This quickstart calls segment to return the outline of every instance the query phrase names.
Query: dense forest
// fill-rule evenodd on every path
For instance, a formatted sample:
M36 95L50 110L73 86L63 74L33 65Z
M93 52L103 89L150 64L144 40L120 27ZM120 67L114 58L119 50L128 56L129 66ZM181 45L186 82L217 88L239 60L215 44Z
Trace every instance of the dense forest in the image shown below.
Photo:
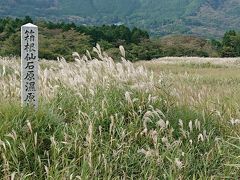
M123 25L82 26L78 26L73 23L55 23L43 20L34 22L39 28L39 54L40 58L51 59L55 59L62 56L71 62L72 58L71 56L72 52L77 52L84 55L87 49L93 54L92 49L97 43L110 55L116 58L119 57L118 47L121 45L125 46L127 58L132 61L141 60L148 60L165 56L190 56L213 57L233 57L240 56L240 34L232 30L225 33L224 37L221 41L213 39L209 40L191 36L168 36L160 38L151 38L147 32L138 28L129 28ZM28 16L23 19L18 19L8 18L0 19L0 56L7 56L11 55L16 56L20 56L20 29L21 25L34 21Z
M239 30L240 18L240 1L238 0L154 0L75 0L2 0L0 3L0 17L12 16L13 17L22 17L26 15L36 18L42 18L57 22L59 20L63 20L66 22L73 22L77 24L95 25L110 24L123 24L131 28L135 26L140 28L147 29L150 34L156 36L160 36L172 34L188 34L199 35L205 37L219 37L223 36L224 32L230 29L234 29Z

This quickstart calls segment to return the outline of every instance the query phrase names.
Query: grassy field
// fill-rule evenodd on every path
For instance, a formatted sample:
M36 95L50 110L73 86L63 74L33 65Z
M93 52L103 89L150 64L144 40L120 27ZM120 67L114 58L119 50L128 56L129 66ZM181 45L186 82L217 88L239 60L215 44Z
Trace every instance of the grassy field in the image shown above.
M38 111L28 108L20 108L20 66L18 58L0 58L0 161L0 179L240 179L240 173L240 132L240 110L239 106L240 94L240 66L237 59L230 59L168 58L133 64L124 59L119 63L115 63L97 47L95 51L99 54L99 60L89 57L77 58L75 63L67 63L61 58L59 62L41 61L40 78L40 105Z

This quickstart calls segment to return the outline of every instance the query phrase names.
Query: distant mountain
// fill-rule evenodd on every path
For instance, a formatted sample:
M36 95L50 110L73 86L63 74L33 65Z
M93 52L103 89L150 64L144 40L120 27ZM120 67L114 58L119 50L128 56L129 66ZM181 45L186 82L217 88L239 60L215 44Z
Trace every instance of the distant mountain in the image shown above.
M231 29L240 30L240 0L0 0L0 16L8 16L19 17L28 15L35 17L48 19L56 21L59 20L71 21L76 23L100 25L101 24L124 24L131 27L135 26L143 28L147 30L154 35L181 34L191 34L209 37L221 37L225 31Z

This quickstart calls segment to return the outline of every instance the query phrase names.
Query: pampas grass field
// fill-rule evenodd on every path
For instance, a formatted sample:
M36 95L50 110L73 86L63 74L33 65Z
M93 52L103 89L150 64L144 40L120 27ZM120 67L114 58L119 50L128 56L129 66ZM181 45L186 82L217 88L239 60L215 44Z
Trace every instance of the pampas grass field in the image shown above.
M40 60L39 81L39 90L40 103L37 111L30 108L21 108L20 101L20 58L0 58L0 179L183 179L240 179L240 67L237 60L231 59L225 60L190 58L168 58L150 61L144 61L133 64L125 59L124 49L120 48L123 57L121 62L116 62L98 47L93 50L99 55L98 59L92 58L89 53L85 56L81 57L75 54L75 62L67 63L62 57L57 61Z

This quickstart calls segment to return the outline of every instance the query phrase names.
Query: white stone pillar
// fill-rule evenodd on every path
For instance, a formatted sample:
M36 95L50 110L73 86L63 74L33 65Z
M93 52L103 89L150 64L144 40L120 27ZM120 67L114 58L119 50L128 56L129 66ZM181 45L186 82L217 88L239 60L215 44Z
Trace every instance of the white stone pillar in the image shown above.
M38 106L38 27L30 23L27 24L22 26L21 29L21 100L22 106L26 106L27 105L34 106L36 109Z

